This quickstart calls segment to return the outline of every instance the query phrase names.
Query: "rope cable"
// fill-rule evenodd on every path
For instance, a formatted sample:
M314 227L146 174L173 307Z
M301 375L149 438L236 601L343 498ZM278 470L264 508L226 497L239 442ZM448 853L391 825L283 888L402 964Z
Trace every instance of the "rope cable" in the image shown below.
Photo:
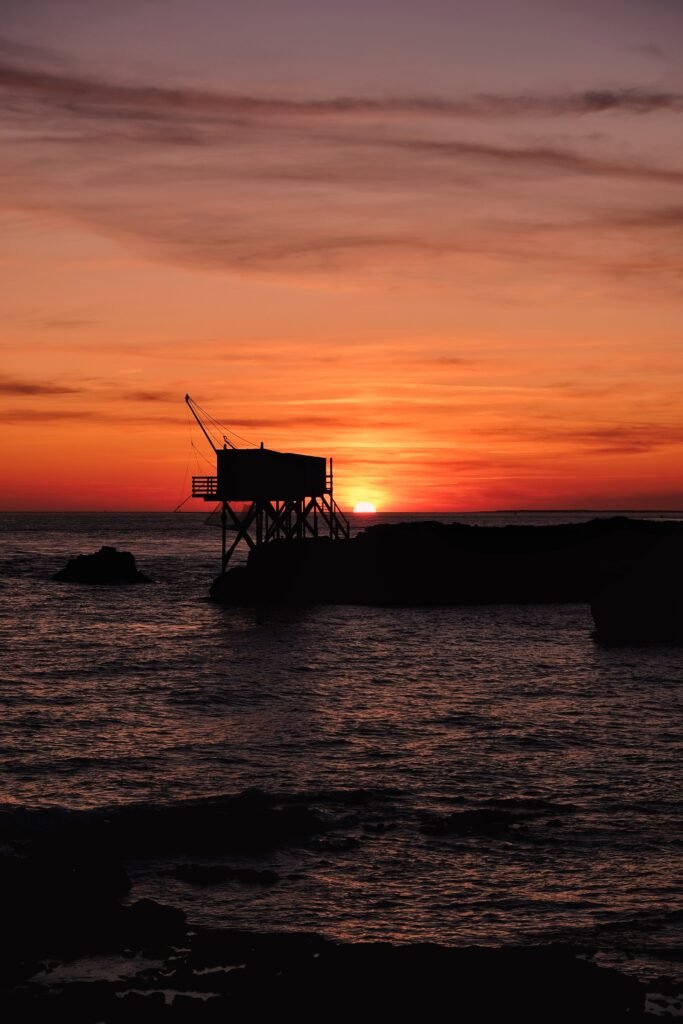
M194 406L203 416L220 434L222 439L223 434L229 434L237 438L250 447L260 447L256 443L245 438L220 421L219 421L209 413L200 405L196 401L192 400Z
M203 459L212 470L214 467L213 462L201 451L197 448L193 440L192 444L195 454L195 458L197 462L197 468L200 469L199 462L199 458Z

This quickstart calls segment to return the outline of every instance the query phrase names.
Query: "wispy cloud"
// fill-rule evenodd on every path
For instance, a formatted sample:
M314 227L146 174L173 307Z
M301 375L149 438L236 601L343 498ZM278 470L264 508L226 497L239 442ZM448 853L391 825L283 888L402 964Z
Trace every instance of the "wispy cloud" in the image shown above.
M504 146L463 141L405 140L389 140L387 145L445 159L487 161L508 167L523 166L540 173L549 171L608 178L623 178L655 183L660 182L675 185L683 184L683 170L656 167L635 161L610 159L577 153L563 148L547 146Z
M123 396L126 400L147 403L172 403L177 405L181 396L179 391L175 392L164 390L141 389L124 392Z
M101 420L101 416L97 412L89 410L79 410L43 407L27 408L19 407L15 408L7 407L0 410L0 422L11 424L25 423L34 425L39 423L60 422L96 421Z
M574 452L584 450L600 455L634 455L652 452L663 448L678 447L683 443L683 428L676 422L635 421L623 423L603 425L560 424L525 428L520 423L515 426L515 437L516 445L525 441L541 444L550 451L549 446L559 446Z
M579 119L607 113L677 116L683 108L683 93L636 88L541 95L483 95L456 97L345 97L293 99L110 81L35 66L25 56L0 65L0 123L8 134L7 160L0 176L9 207L39 215L52 214L131 245L148 256L186 266L291 277L362 270L366 282L389 268L447 264L472 280L522 260L541 265L551 262L620 275L651 274L650 253L624 250L622 237L612 251L595 252L591 236L598 224L610 231L629 225L634 234L665 230L677 205L673 195L683 184L683 170L660 155L575 134L573 143L557 142L551 125L559 118L576 128ZM562 230L573 229L576 245L559 249L537 214L539 182L549 191L545 199ZM615 219L594 210L597 188L610 200L612 186L623 199ZM666 275L678 266L672 254L664 250L656 256ZM662 207L654 207L650 196L657 187Z
M66 383L54 380L42 381L0 375L0 395L31 398L37 396L85 396L91 399L95 396L100 400L104 400L109 408L112 401L134 402L140 404L172 404L178 407L182 397L181 388L175 391L158 389L120 389L111 380L99 379L84 379ZM77 406L66 408L52 408L49 414L55 418L97 418L101 412ZM11 418L35 415L31 407L22 409L10 410L6 414ZM123 416L127 415L123 409L117 415ZM111 415L108 410L104 415Z
M77 424L81 422L95 423L113 426L125 426L126 430L150 427L170 426L175 428L182 427L183 421L181 414L175 415L140 415L138 410L127 414L117 410L109 405L103 408L75 407L71 408L53 407L43 405L28 407L11 407L0 409L0 422L8 424L29 424L35 426L51 422Z
M294 99L152 85L135 85L27 68L8 62L0 66L0 86L51 106L67 106L71 112L91 113L96 109L100 115L131 119L169 116L175 120L226 117L333 117L339 120L356 117L397 116L463 118L551 117L595 114L610 111L645 114L663 111L683 112L683 93L634 87L538 95L533 93L512 95L480 94L455 98L419 95L374 97L346 96Z
M61 383L49 381L39 381L17 378L0 374L0 394L7 396L25 396L75 394L83 389Z

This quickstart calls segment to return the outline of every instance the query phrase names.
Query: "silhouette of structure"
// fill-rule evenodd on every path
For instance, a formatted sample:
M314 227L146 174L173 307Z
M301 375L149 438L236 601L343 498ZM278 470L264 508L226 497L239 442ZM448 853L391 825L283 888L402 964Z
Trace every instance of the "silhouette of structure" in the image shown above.
M251 549L276 540L300 540L327 535L332 539L349 539L349 524L333 497L333 460L329 459L329 470L326 458L269 450L264 447L238 448L222 433L223 447L217 447L209 429L221 427L186 394L185 401L216 456L216 476L193 476L192 496L208 502L219 502L221 507L222 567L223 573L241 540ZM235 534L229 542L229 533Z

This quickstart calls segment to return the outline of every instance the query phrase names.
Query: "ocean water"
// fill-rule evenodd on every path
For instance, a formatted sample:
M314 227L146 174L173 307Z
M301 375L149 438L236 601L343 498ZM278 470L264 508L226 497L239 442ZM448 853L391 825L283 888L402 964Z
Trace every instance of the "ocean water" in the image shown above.
M280 883L266 889L229 883L199 888L169 877L165 862L133 862L134 898L145 895L183 907L198 922L259 929L311 930L350 940L432 941L461 945L563 941L598 949L603 960L644 976L680 972L683 925L681 878L683 831L681 706L683 657L680 647L604 648L594 644L587 605L414 608L317 607L246 610L216 607L205 598L219 561L220 534L201 514L4 514L0 516L0 804L93 809L114 803L161 802L261 788L273 793L296 794L336 822L329 835L258 859L256 866L279 872ZM50 579L68 558L106 544L132 551L155 585L121 588L70 586ZM429 826L442 815L469 810L506 814L511 828L469 835L443 835ZM591 517L574 513L451 517L470 522L556 522ZM348 790L363 791L357 802L345 803Z

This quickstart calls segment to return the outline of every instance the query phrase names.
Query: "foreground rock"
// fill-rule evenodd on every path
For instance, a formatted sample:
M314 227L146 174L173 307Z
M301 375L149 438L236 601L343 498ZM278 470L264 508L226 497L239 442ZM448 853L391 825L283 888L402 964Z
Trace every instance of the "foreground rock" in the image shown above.
M448 948L431 944L398 946L387 943L339 943L313 934L253 932L191 928L173 909L148 902L130 907L122 930L112 933L105 967L115 976L93 977L93 959L75 960L65 965L56 957L17 984L9 984L1 998L6 1020L45 1021L61 1019L84 1024L126 1022L189 1022L282 1019L293 1015L295 1020L385 1019L495 1021L643 1022L646 999L667 988L666 982L649 992L645 985L614 970L597 967L563 947L499 948Z
M185 853L212 856L235 852L245 856L305 842L325 830L325 824L309 806L285 801L256 790L237 795L178 802L170 805L126 805L87 810L5 808L0 813L0 901L4 942L11 947L0 961L0 982L29 977L38 961L54 957L63 961L113 950L154 948L170 956L169 945L183 943L186 930L182 912L143 899L129 907L120 905L131 889L124 862L142 855L165 858ZM276 874L220 867L212 874L210 867L186 866L186 879L211 885L222 870L225 879L263 885L277 882Z
M56 581L92 584L128 584L153 582L146 574L138 570L134 557L130 552L118 551L115 547L103 546L99 551L88 555L80 555L68 561L67 565L53 577Z
M146 855L192 854L257 853L300 842L324 832L327 826L318 813L304 804L271 795L258 790L248 790L240 794L181 801L165 805L140 803L84 811L57 809L6 809L0 818L0 840L43 850L45 836L51 837L47 856L56 850L97 862L104 856L118 858Z
M337 603L399 605L576 602L588 602L627 566L675 567L683 575L683 523L613 517L582 523L554 526L484 527L428 522L373 526L352 540L335 542L325 539L269 543L251 552L246 567L234 569L214 581L209 594L218 603L249 605L270 602Z

